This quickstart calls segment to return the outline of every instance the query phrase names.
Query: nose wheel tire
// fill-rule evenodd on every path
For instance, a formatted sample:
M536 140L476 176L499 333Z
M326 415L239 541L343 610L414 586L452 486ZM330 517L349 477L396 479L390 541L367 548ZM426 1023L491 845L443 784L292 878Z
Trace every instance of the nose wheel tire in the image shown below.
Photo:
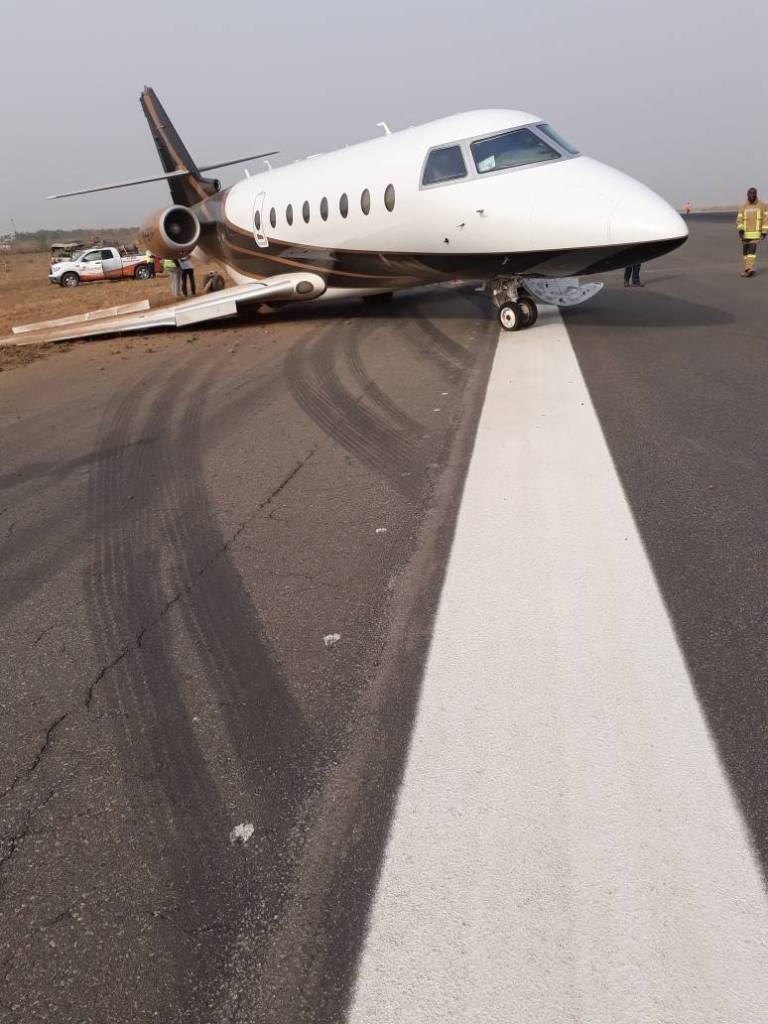
M499 307L498 314L500 324L502 328L507 331L516 331L520 330L527 325L525 321L525 316L520 304L516 302L505 302Z
M524 321L523 327L532 327L536 322L538 318L538 308L535 302L526 295L518 300L518 304L523 313Z

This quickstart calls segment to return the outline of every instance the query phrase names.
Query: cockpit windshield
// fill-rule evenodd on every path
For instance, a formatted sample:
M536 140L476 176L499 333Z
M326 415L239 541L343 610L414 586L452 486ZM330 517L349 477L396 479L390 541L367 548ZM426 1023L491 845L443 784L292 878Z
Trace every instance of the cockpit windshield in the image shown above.
M538 124L537 129L545 134L550 138L562 149L570 155L577 155L580 151L569 142L549 124Z
M536 163L560 159L561 154L528 128L522 128L471 143L471 149L477 170L481 174Z

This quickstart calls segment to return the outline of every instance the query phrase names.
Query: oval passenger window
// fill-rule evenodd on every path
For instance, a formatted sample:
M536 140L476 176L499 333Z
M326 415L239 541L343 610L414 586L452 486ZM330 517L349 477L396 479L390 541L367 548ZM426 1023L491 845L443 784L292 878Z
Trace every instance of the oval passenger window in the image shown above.
M310 205L308 201L304 201L302 209L302 213L305 223L309 223L310 219Z
M276 211L274 207L270 211L270 223L273 230L276 226Z
M345 193L341 195L339 202L339 207L340 213L343 218L347 217L349 209L348 195Z
M259 211L256 211L254 218L255 229L260 232L261 226L261 215Z
M293 208L291 204L289 204L286 209L286 220L289 226L292 226L293 222Z
M386 189L385 192L384 200L387 211L392 212L395 205L395 190L393 185L389 184Z
M320 211L321 217L323 221L327 221L329 212L329 207L327 198L323 197L320 204Z
M370 192L367 188L362 192L361 199L361 208L364 214L369 215L371 206Z

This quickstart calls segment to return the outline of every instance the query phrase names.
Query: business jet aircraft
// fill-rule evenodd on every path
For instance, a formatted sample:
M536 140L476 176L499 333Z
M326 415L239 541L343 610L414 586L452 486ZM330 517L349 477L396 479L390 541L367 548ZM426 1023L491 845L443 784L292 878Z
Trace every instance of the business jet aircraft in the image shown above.
M140 101L165 171L161 176L59 194L53 198L167 179L174 204L152 215L140 230L140 245L163 257L179 257L197 248L225 265L236 285L170 307L61 328L58 337L183 325L233 314L249 302L273 308L289 302L390 295L400 289L462 279L484 279L497 305L501 327L513 331L530 326L537 317L536 297L556 296L564 290L547 286L548 279L568 279L623 267L666 254L684 242L688 231L681 217L660 197L630 177L584 155L539 117L513 110L482 110L455 115L397 132L387 129L376 139L249 176L226 189L204 172L245 160L197 168L153 90L145 86ZM581 297L600 287L594 284L573 294Z

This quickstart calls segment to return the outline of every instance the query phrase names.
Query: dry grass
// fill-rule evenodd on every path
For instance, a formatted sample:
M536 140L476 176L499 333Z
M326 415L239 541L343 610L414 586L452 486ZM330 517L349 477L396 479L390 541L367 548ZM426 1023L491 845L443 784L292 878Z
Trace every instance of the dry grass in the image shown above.
M0 255L0 337L9 335L13 326L73 315L97 309L138 301L147 298L153 308L171 303L170 283L167 275L162 274L155 278L144 281L129 279L84 285L68 289L51 285L47 277L50 261L47 253ZM51 352L51 346L30 346L23 349L0 347L0 370L23 366ZM196 275L199 286L207 269L221 269L214 264L196 263Z

